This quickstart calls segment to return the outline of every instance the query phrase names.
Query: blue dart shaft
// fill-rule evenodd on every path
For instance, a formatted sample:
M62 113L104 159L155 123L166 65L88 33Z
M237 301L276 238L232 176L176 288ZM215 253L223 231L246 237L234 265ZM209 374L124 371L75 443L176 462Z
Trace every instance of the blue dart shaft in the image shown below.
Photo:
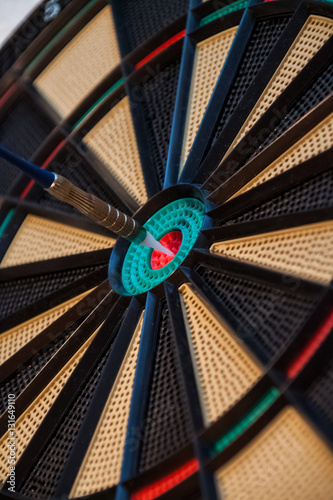
M35 181L56 198L73 206L83 213L108 229L132 242L158 250L170 256L175 256L170 250L164 247L134 219L95 196L80 189L64 177L49 171L44 170L20 157L0 145L0 157L10 162Z

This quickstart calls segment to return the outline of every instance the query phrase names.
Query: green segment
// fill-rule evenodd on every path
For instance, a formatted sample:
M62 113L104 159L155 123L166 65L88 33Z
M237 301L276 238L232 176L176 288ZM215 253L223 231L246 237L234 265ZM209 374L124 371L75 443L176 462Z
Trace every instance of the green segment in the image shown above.
M124 78L120 78L117 82L100 97L86 112L76 123L73 127L73 129L77 128L88 116L101 102L116 90L119 86L125 82Z
M66 33L79 21L81 17L85 15L86 12L90 10L92 6L100 0L92 0L84 7L66 24L38 54L27 67L26 71L33 69L33 67L41 61L47 53Z
M224 16L241 9L246 8L249 2L249 0L239 0L235 2L234 2L230 5L224 7L208 15L201 20L200 25L205 25L219 18Z
M123 263L122 272L122 282L124 287L129 295L135 295L148 291L160 283L175 271L188 254L195 242L200 232L204 216L204 206L202 202L194 198L184 198L175 201L167 205L153 215L143 226L146 229L159 241L166 234L175 230L180 230L182 233L182 243L180 248L176 255L167 265L160 269L152 270L150 262L153 249L132 243L127 252Z
M229 431L217 441L214 444L211 449L211 452L213 456L221 452L233 441L240 435L254 422L262 415L275 400L279 395L279 391L275 388L271 388L266 394L257 404L256 406L252 408L246 416L242 419Z
M1 237L8 226L15 212L14 208L13 210L12 208L8 213L3 222L1 226L0 227L0 237Z

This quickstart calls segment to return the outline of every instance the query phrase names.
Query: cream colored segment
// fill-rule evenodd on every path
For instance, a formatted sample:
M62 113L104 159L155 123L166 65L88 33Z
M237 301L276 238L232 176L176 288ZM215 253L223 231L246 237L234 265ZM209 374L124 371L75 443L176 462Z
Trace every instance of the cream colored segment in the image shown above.
M87 295L92 290L90 290L76 297L25 322L11 329L6 331L0 335L0 365L3 363L50 325Z
M221 497L226 500L265 500L327 500L332 497L333 487L333 460L331 452L302 417L291 407L287 407L248 445L216 473L216 478Z
M254 385L261 375L262 371L252 360L243 348L237 342L228 331L226 327L219 322L209 310L201 298L187 285L183 285L180 289L182 306L186 320L187 333L195 370L195 374L198 386L206 425L215 421L236 403Z
M211 37L197 44L192 75L192 80L189 97L189 106L187 114L180 167L180 172L182 170L195 138L208 104L229 51L238 27L238 25Z
M230 198L231 199L279 175L284 172L329 149L333 144L333 113L328 118L324 120L278 158Z
M257 103L234 140L227 153L228 154L274 102L279 96L320 49L333 33L333 20L324 17L311 15L307 20L296 39L291 46L285 57L266 87Z
M23 222L12 241L0 265L0 267L5 267L12 266L70 255L87 252L100 249L112 247L115 243L114 239L100 235L40 217L32 215L28 215Z
M61 370L39 395L35 400L19 418L16 422L15 429L16 445L15 450L17 462L27 446L44 418L52 406L55 400L78 364L95 335L92 335L81 348L65 366ZM0 440L0 480L4 482L6 480L8 472L8 439L10 436L8 430Z
M102 161L111 173L136 201L143 205L147 200L147 196L135 134L131 114L128 97L125 97L104 116L97 124L86 136L84 141Z
M69 116L79 104L120 62L120 57L114 24L110 7L106 6L73 38L36 79L34 83L38 89L54 106L62 116Z
M333 275L333 220L274 232L267 233L216 243L211 246L211 251L228 257L284 272L299 277L327 284L331 282Z
M90 444L70 494L70 498L88 495L108 488L119 482L128 419L135 373L143 320L142 314L123 361Z

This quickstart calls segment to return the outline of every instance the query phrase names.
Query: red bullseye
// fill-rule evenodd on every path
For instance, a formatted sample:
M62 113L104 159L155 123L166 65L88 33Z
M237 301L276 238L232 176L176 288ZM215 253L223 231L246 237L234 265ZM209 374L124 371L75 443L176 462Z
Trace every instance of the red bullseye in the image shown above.
M163 246L170 250L176 255L181 245L182 241L182 231L173 231L168 233L164 236L159 241ZM168 256L165 254L157 250L153 250L151 257L151 268L154 270L160 269L167 265L173 258Z

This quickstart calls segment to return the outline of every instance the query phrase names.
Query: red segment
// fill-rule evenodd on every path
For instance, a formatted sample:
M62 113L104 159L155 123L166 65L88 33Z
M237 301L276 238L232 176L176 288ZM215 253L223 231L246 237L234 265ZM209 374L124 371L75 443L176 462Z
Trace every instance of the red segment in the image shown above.
M168 233L162 238L159 241L163 246L170 250L176 255L181 245L182 241L182 235L181 231L173 231ZM151 268L154 270L161 269L170 262L173 258L157 250L153 250L151 258Z
M171 38L158 47L144 58L135 65L135 69L139 69L143 66L154 57L167 48L172 45L179 40L185 37L185 30L182 30L182 31L175 35Z
M55 157L62 148L67 140L63 139L56 147L43 163L40 168L45 169L49 164ZM20 196L20 199L24 199L27 195L31 189L34 184L35 181L31 180L27 185L23 191Z
M193 459L188 462L163 478L140 490L136 492L131 495L131 500L152 500L158 497L164 493L168 491L179 484L198 470L199 466L197 459Z
M2 96L0 99L0 109L3 105L14 92L17 89L16 84L12 84Z
M287 373L288 378L292 378L296 376L310 359L331 331L333 327L333 311L332 311L318 330L312 339L308 343L304 348L299 355L288 368Z

